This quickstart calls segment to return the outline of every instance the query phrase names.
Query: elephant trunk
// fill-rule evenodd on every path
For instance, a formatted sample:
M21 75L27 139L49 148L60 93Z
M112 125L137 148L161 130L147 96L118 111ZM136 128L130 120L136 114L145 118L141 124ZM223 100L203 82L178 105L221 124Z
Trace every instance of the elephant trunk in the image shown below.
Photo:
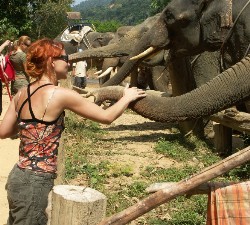
M129 59L143 52L152 46L153 50L149 54L152 55L158 52L168 45L169 43L168 34L163 18L160 17L156 22L152 28L144 34L142 38L138 41L133 52L129 55ZM133 69L137 68L137 65L142 61L149 56L149 55L148 55L139 59L131 60L127 60L115 76L102 85L104 87L108 86L117 85L123 81L131 72ZM155 35L157 32L157 38Z
M69 57L70 62L75 62L79 61L83 59L94 58L105 58L120 57L124 56L129 55L129 50L125 45L123 46L117 46L117 44L109 44L111 45L104 46L99 48L89 49L82 52L74 53L75 54L70 54Z
M164 97L165 93L161 93L161 97L149 94L144 98L130 104L130 108L139 114L145 117L156 121L167 122L182 121L211 115L217 112L229 107L250 96L250 84L249 80L250 68L250 57L246 57L239 62L216 77L209 82L194 90L186 94L175 97ZM117 100L122 96L122 88L117 89L117 87L108 87L99 90L97 101L102 101L106 99Z

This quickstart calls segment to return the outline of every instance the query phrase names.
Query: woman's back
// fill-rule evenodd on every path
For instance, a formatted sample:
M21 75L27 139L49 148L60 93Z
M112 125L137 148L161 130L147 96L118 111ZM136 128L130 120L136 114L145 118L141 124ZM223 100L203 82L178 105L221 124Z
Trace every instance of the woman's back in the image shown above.
M10 59L12 64L14 68L17 73L23 72L24 74L24 65L26 58L26 54L24 52L20 51L15 51L17 52L12 52L10 56Z
M35 84L28 85L28 87L21 90L19 94L20 96L17 100L16 105L16 109L18 120L18 124L20 135L19 160L18 166L23 169L29 169L38 172L44 172L55 173L56 171L58 147L60 138L64 128L63 118L65 113L61 113L51 120L51 116L53 109L53 98L57 87L49 83L39 85Z
M35 82L22 89L17 95L18 96L16 102L16 111L20 113L20 119L33 119L31 111L33 112L35 118L39 120L48 121L46 122L53 121L60 115L60 113L64 110L59 110L58 105L57 103L56 105L56 95L57 89L60 87L54 85L50 83L43 83L39 82L39 83ZM21 112L19 112L21 107L22 107ZM31 96L29 98L29 92ZM29 104L30 101L30 106Z

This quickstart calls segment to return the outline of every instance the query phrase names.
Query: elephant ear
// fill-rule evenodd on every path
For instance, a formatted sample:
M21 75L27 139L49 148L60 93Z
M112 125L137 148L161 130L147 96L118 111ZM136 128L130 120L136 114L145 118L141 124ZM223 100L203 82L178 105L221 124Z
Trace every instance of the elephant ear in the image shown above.
M232 0L222 0L218 2L219 1L211 0L206 0L208 1L203 1L203 4L201 4L201 16L200 21L201 29L203 40L206 45L209 49L216 49L220 47L228 32L233 23L232 20Z

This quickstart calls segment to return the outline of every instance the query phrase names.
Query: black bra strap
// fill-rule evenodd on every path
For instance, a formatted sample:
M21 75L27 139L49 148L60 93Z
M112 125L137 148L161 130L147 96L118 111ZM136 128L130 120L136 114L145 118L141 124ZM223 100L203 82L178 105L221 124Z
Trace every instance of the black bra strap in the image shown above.
M32 83L28 84L27 91L27 95L28 95L27 99L23 102L19 110L18 114L18 118L20 118L21 110L22 110L24 106L27 101L29 102L29 107L30 113L33 119L35 119L34 113L33 113L31 105L31 96L35 94L40 88L50 85L54 85L50 83L49 83L42 85L37 88L31 93L30 92L30 88L31 84Z

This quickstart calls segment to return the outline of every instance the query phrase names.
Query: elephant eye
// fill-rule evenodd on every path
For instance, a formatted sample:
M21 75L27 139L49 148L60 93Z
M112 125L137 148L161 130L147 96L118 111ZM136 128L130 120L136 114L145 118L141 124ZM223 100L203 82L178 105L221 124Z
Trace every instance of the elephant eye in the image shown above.
M165 16L166 20L166 23L169 25L174 23L175 21L175 17L171 11L166 11L166 18Z

